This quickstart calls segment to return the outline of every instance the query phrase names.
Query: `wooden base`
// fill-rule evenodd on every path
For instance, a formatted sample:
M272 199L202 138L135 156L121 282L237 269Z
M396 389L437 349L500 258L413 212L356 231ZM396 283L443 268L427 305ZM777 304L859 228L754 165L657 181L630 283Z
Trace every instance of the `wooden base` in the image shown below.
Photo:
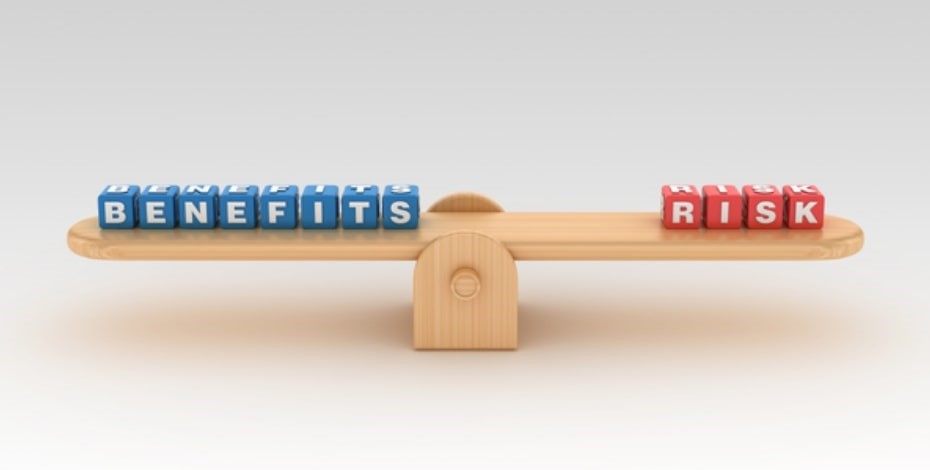
M414 275L414 348L419 349L516 349L518 344L517 321L517 275L515 261L509 250L497 239L476 231L462 230L436 238L418 257ZM457 193L442 199L430 208L428 212L502 212L500 205L486 197L472 193Z
M517 275L515 262L509 251L498 241L481 233L464 231L450 234L438 238L426 248L417 260L414 276L414 315L413 336L415 349L515 349L517 345Z

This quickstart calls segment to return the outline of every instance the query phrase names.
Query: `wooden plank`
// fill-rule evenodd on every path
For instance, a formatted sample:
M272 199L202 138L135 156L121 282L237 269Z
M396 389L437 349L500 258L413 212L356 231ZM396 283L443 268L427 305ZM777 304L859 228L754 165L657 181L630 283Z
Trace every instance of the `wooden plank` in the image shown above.
M74 224L68 234L68 245L76 254L95 259L124 260L414 260L431 241L442 235L459 230L476 230L501 241L517 260L806 260L842 258L856 253L863 245L863 232L854 222L827 215L823 230L667 230L662 227L657 213L426 213L421 213L420 226L417 230L221 230L100 230L94 217Z

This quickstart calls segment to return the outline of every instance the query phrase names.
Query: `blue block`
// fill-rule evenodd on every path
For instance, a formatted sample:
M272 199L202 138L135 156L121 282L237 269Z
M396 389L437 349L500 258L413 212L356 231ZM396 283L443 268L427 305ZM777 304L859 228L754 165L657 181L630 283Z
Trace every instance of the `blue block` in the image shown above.
M419 190L417 185L396 184L385 186L382 201L382 226L386 229L415 229L418 227L419 213Z
M257 227L258 213L258 187L254 185L230 185L225 187L219 198L219 226L225 229L250 229Z
M139 197L139 227L145 229L171 229L175 227L177 222L177 198L179 191L178 185L148 185L141 193Z
M306 185L301 196L301 220L303 228L314 229L332 229L337 227L339 215L339 190L337 185Z
M294 185L269 185L265 187L260 198L261 227L272 229L293 229L297 227L298 201L298 187Z
M342 199L342 226L346 229L376 229L378 225L379 207L379 190L377 185L349 185L344 188Z
M217 222L217 207L218 187L214 185L188 185L181 192L178 198L178 220L180 228L191 229L211 229L215 227Z
M132 229L137 225L139 187L135 185L107 185L98 197L98 216L99 226L104 229Z

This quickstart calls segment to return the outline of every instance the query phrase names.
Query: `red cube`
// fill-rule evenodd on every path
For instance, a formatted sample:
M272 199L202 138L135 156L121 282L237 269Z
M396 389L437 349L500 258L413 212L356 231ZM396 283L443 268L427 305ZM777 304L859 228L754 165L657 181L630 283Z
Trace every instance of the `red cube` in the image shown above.
M662 190L662 219L664 227L670 229L695 229L700 228L702 220L702 212L701 196L694 185L663 185Z
M736 186L730 185L703 185L704 223L708 229L736 229L742 227L743 205L743 198Z
M751 229L775 229L782 228L784 219L784 201L777 187L772 185L745 185L743 190L746 207L746 226Z
M825 197L815 185L785 185L783 189L787 227L793 229L819 229L823 227L825 206Z

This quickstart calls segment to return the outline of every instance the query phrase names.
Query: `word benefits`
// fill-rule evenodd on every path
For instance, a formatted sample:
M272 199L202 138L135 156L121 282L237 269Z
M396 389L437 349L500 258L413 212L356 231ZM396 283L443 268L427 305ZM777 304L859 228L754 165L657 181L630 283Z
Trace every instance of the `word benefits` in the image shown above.
M664 185L662 189L662 220L664 227L671 229L698 229L702 224L709 229L736 229L744 226L749 229L777 229L785 226L791 229L819 229L823 227L825 198L815 185L785 185L781 191L774 185L745 185L742 193L733 185L704 185L700 194L694 185Z
M269 229L295 229L299 223L305 229L336 229L341 216L341 227L347 229L377 229L380 222L384 229L416 229L419 221L419 190L417 185L385 185L383 197L376 185L349 185L344 188L341 199L336 185L307 185L300 196L296 185L267 185L260 195L258 185L228 185L220 192L217 185L189 185L181 189L176 185L150 185L141 190L137 185L108 185L98 197L98 218L100 227L106 229L171 229L177 227L188 229L211 229L218 226L224 229L250 229L258 227Z

